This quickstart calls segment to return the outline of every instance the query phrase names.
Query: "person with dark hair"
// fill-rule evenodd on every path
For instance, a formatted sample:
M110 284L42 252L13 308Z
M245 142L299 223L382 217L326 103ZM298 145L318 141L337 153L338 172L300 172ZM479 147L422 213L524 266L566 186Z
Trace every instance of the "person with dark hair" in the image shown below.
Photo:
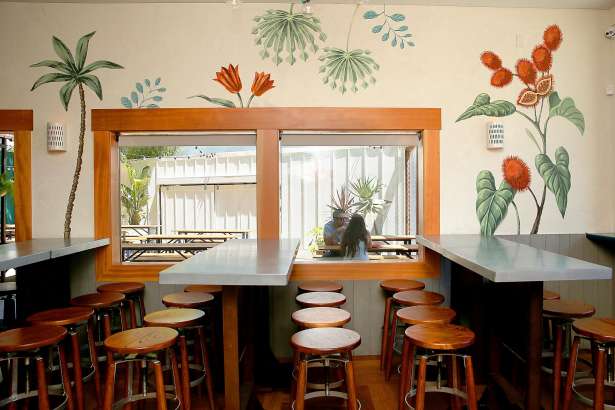
M371 245L371 237L369 232L366 228L365 220L362 215L356 214L351 217L351 218L343 234L341 242L341 253L343 257L349 259L368 260L368 255L367 251Z

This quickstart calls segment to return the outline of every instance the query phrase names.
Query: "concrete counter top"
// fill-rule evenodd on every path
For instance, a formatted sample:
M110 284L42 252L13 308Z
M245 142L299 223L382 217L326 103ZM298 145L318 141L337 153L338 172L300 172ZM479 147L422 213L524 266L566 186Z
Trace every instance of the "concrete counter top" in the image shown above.
M0 245L0 270L6 270L11 268L15 268L65 256L104 246L109 244L109 239L79 238L73 238L69 240L65 240L62 238L37 238L32 240L9 243L4 245Z
M576 280L607 280L612 278L612 268L557 254L512 241L495 237L487 237L479 235L426 235L417 237L417 243L438 253L444 257L476 273L493 282L538 282Z
M199 253L188 259L160 272L159 280L160 284L203 284L249 286L284 286L288 284L289 278L300 241L292 239L270 240L248 239L232 239L203 252Z

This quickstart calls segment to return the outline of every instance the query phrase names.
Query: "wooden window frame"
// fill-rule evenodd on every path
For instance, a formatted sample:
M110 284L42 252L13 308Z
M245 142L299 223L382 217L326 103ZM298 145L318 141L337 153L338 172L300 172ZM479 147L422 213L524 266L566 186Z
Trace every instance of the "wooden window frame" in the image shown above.
M0 132L5 132L12 133L14 138L14 191L15 213L15 237L16 241L24 241L32 239L32 194L31 171L31 136L33 129L33 110L0 110Z
M435 108L328 108L322 107L294 108L260 108L238 109L214 108L166 108L147 110L106 109L92 110L92 127L94 142L94 221L96 238L109 238L111 243L96 252L96 276L98 281L116 281L126 280L157 281L159 272L172 264L157 263L120 263L120 226L118 134L125 132L201 132L224 131L256 131L257 233L259 238L279 239L280 177L280 149L279 136L281 131L413 131L421 133L421 150L419 168L422 172L419 184L419 232L426 234L440 234L440 145L441 111ZM323 279L353 280L432 277L438 275L440 268L438 255L420 246L419 259L412 261L334 262L296 262L290 280Z

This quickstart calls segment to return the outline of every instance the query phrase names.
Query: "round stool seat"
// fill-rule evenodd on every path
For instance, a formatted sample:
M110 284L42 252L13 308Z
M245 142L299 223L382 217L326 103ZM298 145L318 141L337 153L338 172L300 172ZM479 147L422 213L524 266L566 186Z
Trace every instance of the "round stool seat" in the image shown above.
M217 294L222 292L222 286L216 285L189 285L184 288L184 292L200 292L204 293Z
M168 309L155 312L148 314L144 317L144 321L147 326L161 326L175 328L183 328L193 326L199 324L201 320L205 315L203 311L197 309L181 308L177 308L175 309Z
M463 326L448 324L417 324L406 329L405 334L416 346L427 349L438 350L455 350L464 348L472 345L475 339L475 333Z
M439 305L443 303L445 299L443 295L434 292L419 290L411 290L395 293L393 296L393 300L397 303L406 306L429 305Z
M87 307L74 306L71 307L52 309L35 313L31 315L27 318L27 321L32 324L46 325L65 326L74 325L88 320L92 316L94 315L94 309Z
M296 301L303 306L308 307L336 307L340 306L346 302L346 298L343 294L334 292L310 292L306 293L303 293L296 296Z
M391 280L387 280L380 283L380 287L387 292L391 293L395 293L403 291L414 290L422 290L425 288L425 284L421 282L412 280L396 279Z
M569 319L582 318L592 316L595 312L595 307L580 301L572 300L559 299L557 300L547 300L543 302L543 313L546 315L562 318L571 318Z
M35 325L35 326L11 329L0 333L0 352L10 352L34 350L40 348L54 345L64 339L67 334L67 330L61 326L45 325Z
M162 302L165 306L169 307L188 308L196 308L201 307L213 301L214 297L211 293L195 292L180 292L166 295L162 298Z
M291 344L294 349L300 352L308 354L323 355L346 352L351 351L361 344L361 339L360 334L350 329L340 328L313 328L300 331L294 334L291 339Z
M307 281L299 284L298 289L302 292L341 292L343 289L343 285L335 282L329 281Z
M585 318L583 319L575 320L572 326L574 331L579 334L602 342L615 342L615 319L607 318Z
M398 319L402 322L409 325L426 324L424 323L437 324L447 324L453 321L456 316L456 312L450 308L438 306L422 305L407 307L401 309L396 312Z
M84 295L71 299L70 304L74 306L79 306L90 307L95 309L99 309L111 307L125 300L125 295L121 293L109 292L105 292L103 293L93 293Z
M144 283L136 282L116 282L114 283L109 283L101 285L97 287L98 292L110 292L121 293L127 295L137 293L144 291L145 287Z
M124 331L109 336L104 342L105 347L109 350L116 353L128 355L129 354L144 354L158 351L169 348L174 345L178 336L178 332L174 329L167 327L147 327L143 328L137 328Z
M560 295L558 293L551 291L547 290L543 290L543 300L556 300L560 299Z
M296 311L292 315L293 322L304 328L336 327L341 327L350 321L351 317L350 313L342 309L329 307L314 307L312 308L307 308Z

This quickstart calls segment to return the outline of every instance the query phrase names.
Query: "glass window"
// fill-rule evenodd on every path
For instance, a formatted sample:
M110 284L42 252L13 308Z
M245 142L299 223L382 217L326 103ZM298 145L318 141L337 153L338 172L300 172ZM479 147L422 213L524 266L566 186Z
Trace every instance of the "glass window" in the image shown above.
M13 192L14 170L14 143L13 134L0 134L0 218L3 218L0 222L0 243L15 242L15 206Z
M256 160L255 135L250 134L181 135L177 136L159 135L125 135L120 137L120 186L122 253L122 262L177 262L231 239L256 237Z
M417 134L331 133L302 132L304 133L282 133L281 162L281 237L302 238L302 246L297 260L308 260L313 262L395 260L407 261L416 257L417 251L415 236L417 232L417 161L419 139Z

